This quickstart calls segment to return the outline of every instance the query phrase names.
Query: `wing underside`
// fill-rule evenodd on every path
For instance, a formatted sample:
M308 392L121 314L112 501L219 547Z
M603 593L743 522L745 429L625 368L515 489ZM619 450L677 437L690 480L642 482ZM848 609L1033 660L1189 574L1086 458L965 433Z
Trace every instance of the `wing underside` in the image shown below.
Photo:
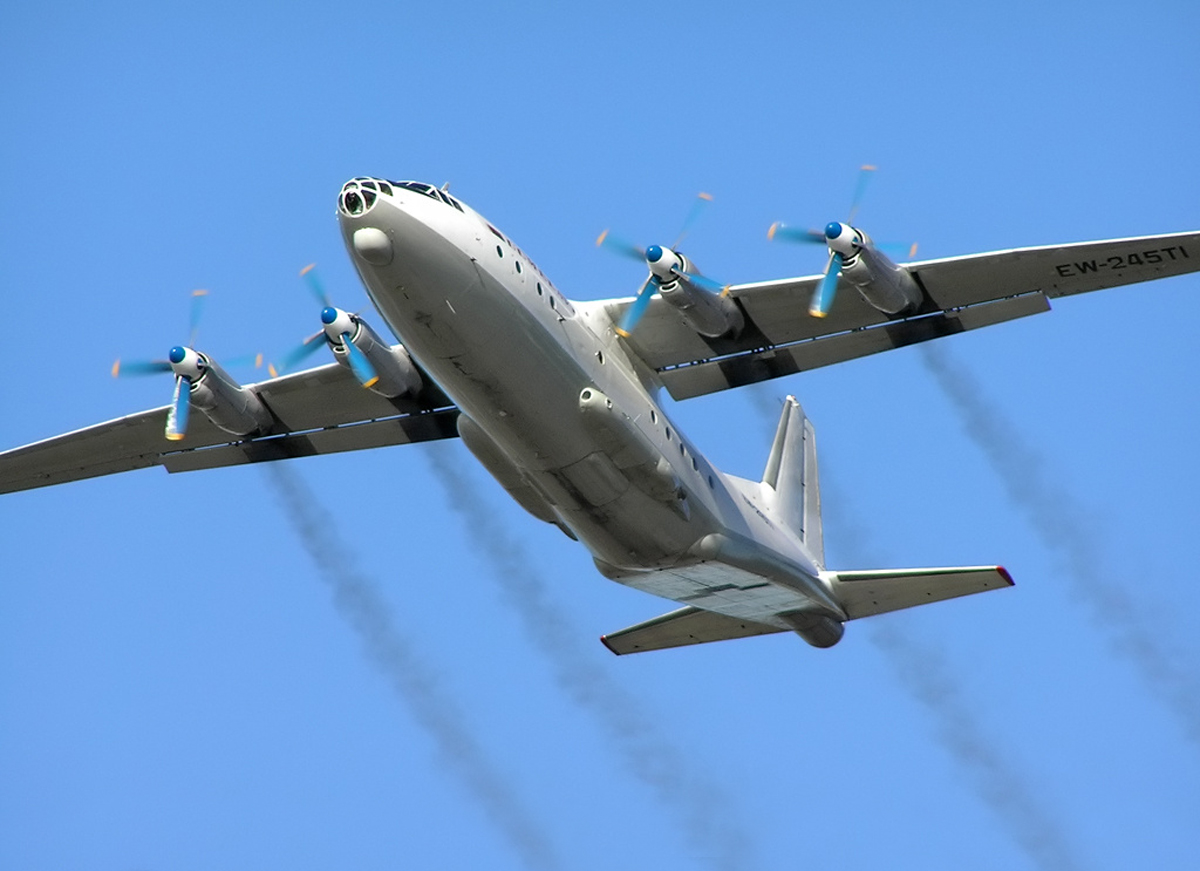
M872 307L850 286L838 294L827 318L812 318L807 310L821 275L732 286L727 290L744 313L745 327L737 337L707 338L692 330L672 306L658 297L652 299L633 335L624 341L652 369L676 400L791 374L1046 311L1050 299L1198 271L1200 267L1200 231L1063 245L1032 247L903 264L926 297L920 310L906 317L890 317ZM616 324L632 299L593 303L605 309Z
M458 412L441 391L429 384L414 400L390 400L362 388L351 373L337 363L333 363L248 386L271 412L274 423L269 433L253 437L238 437L222 431L200 413L194 414L184 441L167 441L163 432L170 407L148 410L0 453L0 494L159 465L173 472L242 464L455 437Z

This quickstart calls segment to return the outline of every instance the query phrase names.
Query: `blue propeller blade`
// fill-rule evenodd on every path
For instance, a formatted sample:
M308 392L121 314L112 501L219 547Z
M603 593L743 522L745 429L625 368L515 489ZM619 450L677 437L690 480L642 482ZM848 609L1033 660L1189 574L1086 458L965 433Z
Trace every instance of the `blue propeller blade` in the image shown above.
M876 171L878 167L871 165L863 165L860 170L849 214L846 223L852 223L855 217L870 178L872 173Z
M321 302L323 307L328 307L330 304L328 297L320 280L315 270L316 263L312 263L302 269L300 273L309 289L316 299Z
M648 278L634 301L626 311L621 323L617 328L617 333L624 337L628 337L644 313L653 295L657 291L659 284L658 278L652 274Z
M814 244L826 244L826 239L824 232L811 229L804 229L789 226L781 222L777 222L768 229L768 239L773 240L777 238L790 242Z
M814 295L809 311L810 315L817 317L825 317L832 305L839 278L843 260L841 252L834 252L830 259L825 273Z
M645 249L632 243L605 230L600 235L596 241L596 245L626 258L640 262L644 262L645 254Z
M678 236L670 248L677 249L682 241L696 221L703 212L706 205L712 201L713 197L709 194L702 192L698 195L687 215Z
M172 405L167 420L165 434L167 439L174 441L182 440L186 432L190 405L190 395L191 383L189 379L181 376L176 378L176 382Z
M374 385L378 380L378 376L367 357L351 340L349 333L343 333L342 338L347 350L349 362L352 370L362 385L368 388Z
M724 292L726 286L716 281L698 273L679 273L675 273L685 282L699 289L716 294L720 294Z
M203 308L203 304L208 294L208 290L193 290L189 314L189 338L187 343L189 347L194 347L196 342L196 337L200 321Z
M326 333L322 330L310 336L298 346L286 354L281 363L280 371L287 371L300 362L310 356L325 344Z
M113 377L128 376L140 376L156 374L171 371L171 364L167 361L132 361L123 363L118 359L113 365L111 370Z

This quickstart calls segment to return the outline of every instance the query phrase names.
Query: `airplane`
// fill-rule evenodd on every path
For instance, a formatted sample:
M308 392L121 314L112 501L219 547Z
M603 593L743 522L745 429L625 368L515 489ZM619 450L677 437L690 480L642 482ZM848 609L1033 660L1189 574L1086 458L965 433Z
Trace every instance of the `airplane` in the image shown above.
M816 648L832 647L844 636L846 622L1013 584L1002 566L845 570L825 566L815 431L795 397L787 397L760 482L719 472L672 421L662 405L662 390L679 401L1048 311L1051 299L1200 270L1200 231L1017 249L896 264L850 221L830 223L821 235L831 254L825 274L723 286L706 277L673 245L633 250L648 272L640 293L630 298L571 302L510 237L445 189L422 182L359 177L346 182L337 196L337 216L344 244L373 305L400 342L389 344L358 314L337 308L308 275L321 305L321 327L293 360L326 345L335 361L242 386L210 357L186 344L150 368L175 376L173 403L0 453L0 494L153 466L178 472L457 437L520 506L587 547L601 576L682 605L669 613L601 637L612 653L624 654L791 631Z

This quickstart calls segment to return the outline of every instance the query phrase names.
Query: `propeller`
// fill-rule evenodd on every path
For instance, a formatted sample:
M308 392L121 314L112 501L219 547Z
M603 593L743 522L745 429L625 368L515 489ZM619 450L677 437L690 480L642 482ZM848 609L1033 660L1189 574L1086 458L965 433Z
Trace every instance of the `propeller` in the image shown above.
M153 375L165 372L173 372L175 376L175 387L165 429L166 438L173 441L184 439L186 432L190 406L189 398L193 382L200 379L208 365L207 359L193 348L195 342L204 301L208 294L208 290L194 290L191 295L189 318L188 341L186 345L178 345L170 349L167 360L132 361L122 364L118 357L111 369L112 377Z
M768 238L773 240L777 238L804 244L818 243L826 245L831 253L822 277L815 291L808 312L815 317L825 317L832 306L844 260L856 254L864 244L862 234L851 226L859 208L868 183L877 167L873 165L863 165L860 169L846 222L830 222L822 231L790 227L780 222L773 223L768 231Z
M307 338L284 357L279 371L273 365L268 368L272 377L294 366L314 353L323 345L345 348L349 365L355 376L364 387L373 387L378 381L378 375L367 357L352 339L360 329L358 316L333 306L315 269L315 264L310 264L299 272L313 295L323 306L320 315L322 329Z
M686 270L686 261L676 250L713 198L710 194L701 191L693 203L675 240L669 248L657 245L642 247L613 234L607 229L597 238L596 245L626 258L644 263L650 271L633 302L626 310L615 331L620 335L627 338L645 313L651 299L663 284L677 279L708 291L719 293L724 289L722 285L703 276Z

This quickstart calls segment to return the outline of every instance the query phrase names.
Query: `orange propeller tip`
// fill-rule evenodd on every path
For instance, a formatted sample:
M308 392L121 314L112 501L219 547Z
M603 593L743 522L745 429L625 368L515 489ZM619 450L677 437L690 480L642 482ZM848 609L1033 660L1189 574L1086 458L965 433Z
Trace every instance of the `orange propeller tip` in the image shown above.
M809 313L812 317L819 318L825 318L828 314L818 309L810 309Z
M208 295L209 291L205 289L197 289L192 291L192 297L204 296Z
M258 353L255 358L254 368L261 368L263 361L263 353Z
M875 165L865 164L861 166L861 170L866 171L875 171L879 168Z
M167 433L166 438L171 441L180 441L184 438L184 434L180 433Z
M721 297L729 297L732 285L725 285L720 294Z
M115 360L111 368L111 375L115 378L119 376L120 366L120 359Z
M299 274L302 276L306 274L315 268L316 264L315 263L311 263L301 269Z
M781 225L781 222L774 222L770 227L767 234L767 238L772 241L778 229Z
M595 243L598 248L601 244L602 245L610 230L605 229L597 238Z
M914 242L911 247L908 254L908 259L912 259L915 258L918 248L918 243Z
M268 372L271 377L274 378L278 376L278 372L276 368L273 363L269 363L267 369Z
M707 201L713 201L713 196L706 192L701 192L698 194L699 198L703 199Z
M368 389L372 387L377 384L379 380L378 376L376 376L367 381L363 383L363 387Z
M617 335L623 338L629 338L631 334L627 331L619 327L615 327L615 331Z

